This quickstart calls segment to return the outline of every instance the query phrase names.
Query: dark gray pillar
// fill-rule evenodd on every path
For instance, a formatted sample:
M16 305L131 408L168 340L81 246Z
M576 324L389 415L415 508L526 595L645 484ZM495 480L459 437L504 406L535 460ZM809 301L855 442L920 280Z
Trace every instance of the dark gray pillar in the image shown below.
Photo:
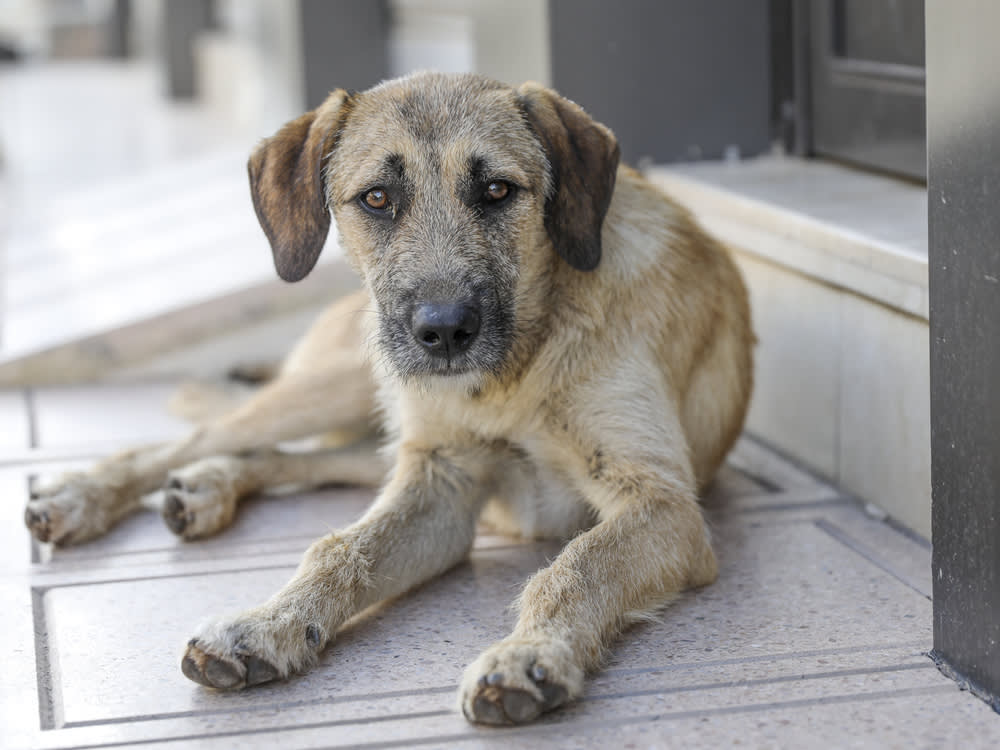
M306 101L309 109L319 105L333 88L364 90L388 76L388 38L389 18L386 0L363 2L355 0L300 0Z
M1000 127L1000 80L996 65L996 29L1000 27L1000 3L977 0L929 0L926 9L930 288L934 623L934 654L946 669L998 708L1000 692Z
M130 56L130 44L131 0L114 0L113 9L109 20L107 33L108 39L108 55L113 58L124 59Z
M195 37L199 32L213 27L215 23L213 0L170 0L164 3L164 50L167 64L168 90L170 96L177 98L189 98L196 95L193 43Z
M645 157L660 162L721 157L728 146L737 146L742 156L757 155L770 147L770 55L769 6L767 0L577 0L550 0L550 30L553 85L560 93L581 103L595 118L611 127L621 141L623 157L632 164Z

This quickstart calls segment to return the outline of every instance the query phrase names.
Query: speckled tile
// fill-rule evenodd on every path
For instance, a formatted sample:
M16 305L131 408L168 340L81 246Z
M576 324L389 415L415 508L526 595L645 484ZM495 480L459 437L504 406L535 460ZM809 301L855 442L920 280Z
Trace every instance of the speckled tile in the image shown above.
M38 461L0 469L1 593L5 603L6 679L0 686L0 746L54 748L157 743L156 747L528 747L661 746L682 739L691 747L749 746L808 746L813 738L830 738L824 745L892 746L916 738L938 739L943 704L967 721L952 734L972 748L985 729L1000 726L986 707L939 674L925 654L932 641L928 545L894 528L752 439L743 437L704 501L722 568L716 584L684 595L654 620L629 629L612 650L605 669L589 681L584 699L531 727L498 731L469 726L455 709L455 689L463 668L485 647L508 632L515 619L508 606L529 576L558 554L558 545L480 536L468 562L402 598L366 613L343 631L312 673L234 695L206 691L179 674L180 649L198 621L260 602L289 578L310 540L358 518L372 497L370 490L334 489L247 500L232 527L211 540L185 544L169 534L155 514L137 514L95 543L68 550L32 549L20 520L29 475L85 466L90 459L67 462L45 453L45 444L72 447L59 425L97 420L104 443L81 441L73 450L87 456L146 431L151 439L166 437L172 428L158 415L170 386L131 388L128 421L113 409L103 425L98 417L109 401L124 403L119 391L82 391L45 400L49 431Z
M669 747L706 748L740 747L755 748L859 748L931 750L958 746L984 750L996 747L997 718L986 706L951 686L942 685L825 696L821 699L790 696L778 700L718 709L668 710L620 720L559 723L530 734L515 731L479 732L470 738L440 744L452 750L547 746L584 750L614 747L640 750Z
M789 460L778 455L774 450L758 440L745 434L739 438L727 458L726 465L752 478L767 490L785 489L789 490L808 489L827 486L810 473L804 470Z
M507 607L525 580L558 550L550 544L511 544L475 550L469 563L369 616L342 635L314 672L286 683L230 697L201 690L179 676L177 655L193 625L206 615L248 606L268 596L291 574L298 557L291 553L256 559L252 571L238 560L191 561L189 565L123 567L88 577L66 572L37 580L52 674L59 676L49 696L51 729L67 730L105 723L142 725L144 732L160 721L179 722L191 732L212 734L232 726L246 730L273 726L272 712L308 703L313 720L334 724L358 716L370 702L377 726L385 717L442 712L427 730L433 735L445 724L465 732L460 718L451 714L452 692L463 667L484 647L505 634L513 621ZM594 698L563 714L592 718L626 714L740 704L742 692L724 684L677 693L678 686L757 681L753 700L765 701L766 685L784 691L790 663L827 654L826 665L812 664L811 671L838 673L808 682L820 696L860 689L872 682L858 679L870 667L911 676L927 666L933 685L941 678L919 655L920 644L930 644L930 602L812 522L756 523L739 514L718 523L715 531L722 565L720 580L708 589L686 595L656 622L635 627L622 638L609 661L609 671L593 682ZM865 654L895 647L897 652L878 660ZM369 729L363 737L351 731L357 741L380 736ZM606 697L625 690L628 700ZM894 664L921 664L895 670Z

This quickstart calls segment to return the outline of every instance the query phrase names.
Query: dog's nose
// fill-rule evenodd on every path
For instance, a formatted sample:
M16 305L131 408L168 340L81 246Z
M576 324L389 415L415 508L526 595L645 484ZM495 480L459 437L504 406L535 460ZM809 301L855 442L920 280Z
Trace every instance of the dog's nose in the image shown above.
M437 356L451 356L462 352L468 348L480 330L480 317L478 309L469 303L420 303L414 309L411 321L411 328L414 338L431 353Z

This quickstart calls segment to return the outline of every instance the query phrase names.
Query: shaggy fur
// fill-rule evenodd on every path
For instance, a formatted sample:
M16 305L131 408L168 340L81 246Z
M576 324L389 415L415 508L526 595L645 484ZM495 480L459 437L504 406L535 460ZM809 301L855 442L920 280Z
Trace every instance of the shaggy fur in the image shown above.
M742 428L751 388L753 338L746 292L731 256L682 209L628 167L619 166L615 136L576 105L533 83L513 88L478 77L423 74L388 82L358 95L336 90L325 103L262 143L249 160L253 201L283 279L298 280L313 268L334 215L342 246L363 281L363 290L331 306L289 356L276 378L238 408L197 428L186 441L131 450L39 491L25 517L37 539L63 544L92 539L137 507L143 495L166 485L161 511L170 529L188 539L215 533L231 522L240 498L269 486L342 482L384 485L363 519L312 544L292 580L260 607L202 626L188 644L181 667L190 679L213 688L238 689L309 669L348 617L444 572L466 557L480 519L512 534L570 539L554 562L531 578L518 600L518 621L511 635L489 648L467 669L459 691L461 709L472 722L521 723L576 697L612 639L630 622L647 615L684 589L712 583L718 570L698 498ZM333 432L348 446L292 455L275 449L278 441ZM429 335L417 322L453 314L463 317L445 351L434 327ZM372 434L378 412L387 444L382 465L360 439Z

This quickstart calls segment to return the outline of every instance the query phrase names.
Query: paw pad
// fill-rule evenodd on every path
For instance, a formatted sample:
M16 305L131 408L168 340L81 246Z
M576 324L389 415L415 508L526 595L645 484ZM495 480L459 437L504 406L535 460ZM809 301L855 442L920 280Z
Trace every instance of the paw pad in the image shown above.
M216 656L205 651L197 639L191 639L181 663L181 670L188 679L204 686L222 690L235 690L272 681L280 677L278 669L268 662L252 654L238 654L234 660Z
M471 702L471 711L463 704L463 712L468 720L479 723L498 725L519 724L534 720L543 713L562 705L568 698L568 690L563 686L548 679L548 671L543 666L535 664L527 670L526 675L541 696L541 700L533 691L512 685L505 685L506 679L502 672L492 672L479 678L474 696Z
M168 493L165 498L161 515L165 523L172 532L177 535L182 535L190 522L193 521L193 514L188 513L183 502L176 494ZM171 489L178 489L173 486L176 481L179 486L181 480L170 480Z

